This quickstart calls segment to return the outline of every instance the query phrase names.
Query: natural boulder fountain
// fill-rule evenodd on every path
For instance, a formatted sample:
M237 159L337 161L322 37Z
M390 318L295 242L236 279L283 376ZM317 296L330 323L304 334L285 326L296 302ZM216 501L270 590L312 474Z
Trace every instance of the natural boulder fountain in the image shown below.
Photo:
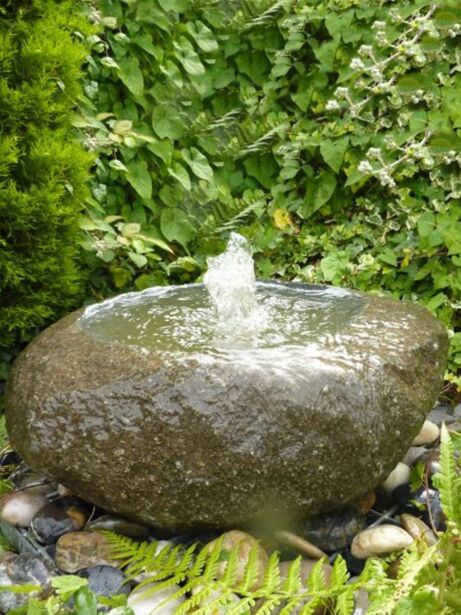
M112 511L169 529L222 528L272 520L277 524L336 509L359 499L369 489L380 483L401 459L437 398L445 365L447 342L444 327L421 306L326 286L255 281L251 256L243 238L234 234L225 253L211 260L204 284L156 288L117 297L67 316L37 337L15 362L7 394L7 425L13 445L31 466L42 470L81 497Z

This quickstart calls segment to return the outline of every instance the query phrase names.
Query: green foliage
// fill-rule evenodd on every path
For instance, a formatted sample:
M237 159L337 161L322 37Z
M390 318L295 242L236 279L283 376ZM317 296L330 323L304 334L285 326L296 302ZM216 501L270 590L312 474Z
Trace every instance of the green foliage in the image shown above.
M6 376L4 367L19 346L30 339L39 329L76 305L82 298L84 276L77 266L79 245L77 218L87 195L88 170L92 157L76 142L69 115L81 93L80 68L87 54L87 47L82 40L91 32L75 2L51 0L2 1L0 12L0 329L0 380Z
M338 284L419 301L436 313L453 331L458 325L456 313L461 293L461 262L460 143L461 115L459 42L461 14L456 0L411 0L368 2L364 0L249 0L242 2L100 0L93 18L99 22L100 34L91 38L93 49L85 86L87 103L75 120L88 147L99 154L85 226L94 225L83 244L94 272L92 284L97 295L128 288L195 280L205 268L206 256L220 251L230 229L237 227L253 243L259 276ZM142 237L128 238L110 222L116 215L122 224L139 224ZM461 333L456 333L452 343L451 370L461 367ZM151 239L168 242L170 252Z

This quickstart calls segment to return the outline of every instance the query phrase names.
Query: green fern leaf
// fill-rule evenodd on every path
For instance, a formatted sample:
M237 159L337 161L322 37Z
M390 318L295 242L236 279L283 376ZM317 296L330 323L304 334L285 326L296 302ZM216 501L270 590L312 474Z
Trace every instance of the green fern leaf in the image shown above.
M449 433L445 425L442 425L441 434L440 463L440 472L435 475L434 479L440 493L441 503L449 524L454 524L461 532L461 477L458 476L454 452L454 446Z
M354 587L345 587L342 591L338 596L335 603L334 612L335 615L350 615L354 612L355 606L355 601L354 594L356 590Z
M335 560L333 565L333 569L330 581L330 588L336 590L341 588L345 586L348 581L350 577L345 560L340 554Z
M262 595L272 595L279 586L281 582L280 577L279 563L279 558L278 554L274 552L269 558L266 568L262 586L260 590Z
M302 586L300 571L301 563L302 559L299 555L292 563L289 568L287 574L286 578L283 584L281 589L286 595L290 596L298 594Z
M307 580L307 587L312 593L316 593L320 592L325 589L326 583L325 584L324 565L325 562L323 558L316 562L311 571Z

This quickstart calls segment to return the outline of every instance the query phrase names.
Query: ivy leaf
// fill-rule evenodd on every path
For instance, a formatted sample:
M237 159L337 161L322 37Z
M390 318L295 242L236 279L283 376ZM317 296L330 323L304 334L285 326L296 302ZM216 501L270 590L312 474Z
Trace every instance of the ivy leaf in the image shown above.
M320 152L325 162L329 165L331 169L337 173L339 172L343 158L349 143L349 137L346 136L338 139L325 139L320 146Z
M187 38L181 36L179 43L175 43L174 45L176 49L175 55L179 61L180 61L187 73L194 75L202 75L205 73L205 69L198 55L194 50L191 44Z
M209 53L218 50L218 44L213 34L212 30L205 25L202 21L198 20L194 22L189 22L187 25L187 30L195 40L200 48L204 51Z
M189 175L186 169L179 163L175 162L168 170L169 174L176 178L188 192L191 188L191 183Z
M129 250L128 254L129 258L134 262L137 267L141 268L145 266L148 262L148 259L143 255Z
M152 180L146 161L139 159L135 159L127 163L128 173L126 177L128 181L141 198L146 200L150 199L152 192Z
M196 148L192 147L190 150L184 149L181 152L183 158L189 166L194 174L198 177L202 179L206 180L210 182L213 180L213 171L209 163L207 158Z
M337 183L336 177L333 171L326 171L317 178L308 181L303 205L299 208L298 212L300 216L306 219L327 203L334 193Z
M168 208L162 211L160 221L160 225L162 233L168 241L175 241L187 248L187 245L194 235L194 230L185 212L178 208Z
M180 139L184 131L184 126L177 109L171 105L160 105L155 107L152 114L152 126L156 134L162 139L166 138L174 140Z
M119 66L118 73L121 80L135 97L142 97L144 92L144 78L137 59L131 56L119 60Z
M140 0L137 8L136 21L148 23L158 27L166 32L170 32L171 24L165 13L154 6L152 0Z
M181 13L187 10L189 4L189 0L158 0L158 3L165 12L171 11L175 11Z

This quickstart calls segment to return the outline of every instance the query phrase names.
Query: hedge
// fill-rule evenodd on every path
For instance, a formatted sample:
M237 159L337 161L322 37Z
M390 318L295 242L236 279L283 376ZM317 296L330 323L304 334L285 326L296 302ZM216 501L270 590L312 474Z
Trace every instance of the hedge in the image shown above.
M87 47L83 40L91 31L82 12L72 1L32 0L4 2L0 11L0 326L0 381L5 374L6 361L41 328L80 303L85 291L85 277L78 265L79 254L77 218L88 195L87 183L92 156L82 148L75 138L70 115L81 92L81 67L87 55ZM74 33L84 27L79 39Z
M237 228L252 241L260 276L337 284L391 295L428 305L453 331L458 325L456 309L461 297L461 182L460 177L461 81L459 48L461 13L457 0L434 3L427 0L370 2L366 0L252 0L226 3L195 0L99 0L100 35L95 37L85 88L89 106L77 120L88 146L99 153L87 216L81 221L88 234L84 244L94 268L93 285L96 293L108 294L130 288L198 279L206 266L206 257L220 250L231 228ZM461 365L461 336L453 335L451 369Z

